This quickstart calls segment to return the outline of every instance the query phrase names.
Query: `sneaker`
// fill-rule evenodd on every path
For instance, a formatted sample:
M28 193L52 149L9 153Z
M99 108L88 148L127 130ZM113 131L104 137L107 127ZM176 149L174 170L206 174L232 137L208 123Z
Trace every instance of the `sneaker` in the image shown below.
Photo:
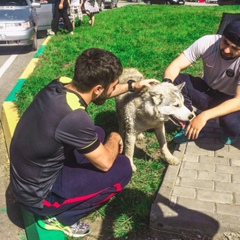
M182 143L186 142L193 141L192 139L188 139L186 135L185 137L186 129L185 127L184 129L183 129L178 133L176 134L173 140L174 142L179 144ZM205 136L205 133L204 132L200 132L198 138L201 138Z
M56 33L51 30L48 30L47 33L48 36L54 36L55 34Z
M79 220L78 222L70 226L63 225L63 224L58 221L55 217L45 217L47 218L39 219L38 221L38 225L44 229L49 230L58 230L62 231L67 235L71 237L83 237L90 233L91 231L91 227L87 224Z
M239 136L235 137L230 137L225 134L222 135L222 140L225 145L231 145L237 142L239 138Z

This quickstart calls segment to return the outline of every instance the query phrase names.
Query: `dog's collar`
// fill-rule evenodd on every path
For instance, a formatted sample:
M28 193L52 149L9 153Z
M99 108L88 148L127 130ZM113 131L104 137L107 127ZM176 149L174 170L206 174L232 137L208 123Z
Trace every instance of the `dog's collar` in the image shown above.
M132 84L133 83L136 81L131 79L127 81L128 85L128 89L130 92L134 92L134 90Z

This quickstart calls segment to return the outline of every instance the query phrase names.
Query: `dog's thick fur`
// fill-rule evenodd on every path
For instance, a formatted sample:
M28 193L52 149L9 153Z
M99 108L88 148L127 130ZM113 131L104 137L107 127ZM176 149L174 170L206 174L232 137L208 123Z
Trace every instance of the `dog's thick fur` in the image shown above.
M142 137L141 133L147 130L153 129L155 133L166 161L170 164L175 165L179 165L179 160L171 154L167 146L165 134L165 129L164 122L168 120L170 115L182 121L188 121L194 116L184 105L184 99L181 90L184 85L184 83L175 87L172 83L161 83L157 84L154 84L149 88L145 88L139 92L131 92L120 95L116 98L117 113L119 125L119 132L124 140L125 155L130 159L133 171L136 171L136 167L133 162L134 148L137 137ZM119 83L126 83L130 78L136 81L140 81L144 80L144 75L134 68L124 69L123 74L120 76Z

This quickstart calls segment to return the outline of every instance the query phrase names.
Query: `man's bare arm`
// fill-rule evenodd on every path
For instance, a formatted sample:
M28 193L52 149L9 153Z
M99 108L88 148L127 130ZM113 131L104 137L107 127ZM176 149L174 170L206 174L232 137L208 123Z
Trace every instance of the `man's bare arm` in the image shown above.
M186 68L190 66L191 64L191 63L182 52L176 59L172 61L168 67L166 69L164 74L164 78L167 78L172 80L173 81L174 81L181 71Z
M85 155L94 166L103 171L107 171L111 168L117 157L117 156L123 152L123 142L121 137L118 133L114 132L112 133L111 133L105 144L101 144L98 148L91 152L86 154Z
M240 111L240 86L237 87L236 95L235 97L231 99L226 101L215 107L204 111L194 118L190 123L188 127L186 132L186 136L190 139L196 139L198 136L200 132L207 122L208 120L223 116L237 111Z
M159 81L155 79L146 79L148 80L139 81L141 82L136 82L132 83L132 84L134 91L139 91L146 87L150 87L152 83L153 84L159 83ZM128 84L126 83L122 84L117 84L115 89L112 93L110 97L115 97L123 93L129 92L128 91Z

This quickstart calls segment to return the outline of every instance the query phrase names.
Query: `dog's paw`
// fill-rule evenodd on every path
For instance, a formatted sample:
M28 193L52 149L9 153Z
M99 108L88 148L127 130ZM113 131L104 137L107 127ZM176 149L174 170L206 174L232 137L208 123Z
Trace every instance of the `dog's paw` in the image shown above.
M135 172L136 172L137 168L134 164L131 164L132 168L132 171Z
M179 165L180 163L179 159L173 156L165 160L171 165Z
M137 139L138 140L143 140L145 138L143 133L139 133L141 134L138 134Z

